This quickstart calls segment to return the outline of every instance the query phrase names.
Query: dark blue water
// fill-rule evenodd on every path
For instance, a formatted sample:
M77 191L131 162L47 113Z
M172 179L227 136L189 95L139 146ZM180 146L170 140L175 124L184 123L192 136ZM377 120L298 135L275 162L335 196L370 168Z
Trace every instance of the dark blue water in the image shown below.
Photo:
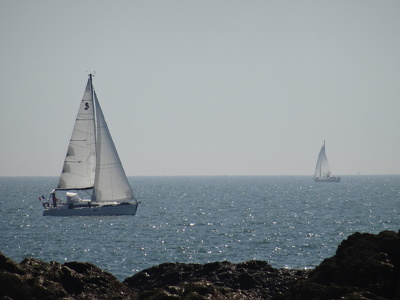
M114 275L121 280L141 270L165 262L201 263L226 260L233 262L240 262L253 259L265 260L277 268L307 268L317 266L323 259L333 255L341 241L356 231L377 233L383 230L400 230L400 175L387 176L344 176L341 183L314 183L310 176L247 176L183 177L134 177L128 178L140 203L136 216L94 217L42 217L42 205L37 198L43 194L47 196L56 183L57 178L31 177L0 177L0 251L18 262L27 257L34 257L46 261L75 261L90 262Z

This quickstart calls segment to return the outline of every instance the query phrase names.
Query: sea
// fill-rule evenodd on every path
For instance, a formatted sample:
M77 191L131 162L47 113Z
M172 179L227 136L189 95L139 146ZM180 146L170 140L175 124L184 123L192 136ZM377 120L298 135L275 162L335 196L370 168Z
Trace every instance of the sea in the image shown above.
M360 176L343 176L340 183L314 183L312 176L182 176L129 177L129 181L140 204L136 216L78 217L42 217L43 207L39 197L43 195L47 198L50 192L57 185L57 177L0 177L0 252L18 262L29 256L46 262L55 261L62 263L71 261L90 262L122 281L140 271L165 262L202 263L219 261L242 262L250 260L262 260L277 268L302 269L315 267L325 259L334 255L338 245L352 233L378 233L384 230L398 231L400 227L400 175Z

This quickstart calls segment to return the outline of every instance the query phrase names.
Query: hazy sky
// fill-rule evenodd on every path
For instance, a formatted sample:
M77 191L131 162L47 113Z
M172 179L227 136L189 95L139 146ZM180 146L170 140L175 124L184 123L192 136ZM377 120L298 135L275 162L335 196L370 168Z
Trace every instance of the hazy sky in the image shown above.
M20 1L2 0L0 4L0 36L1 40L0 73L0 135L1 141L0 176L59 176L78 108L86 85L88 71L95 71L94 85L127 175L313 175L318 153L324 141L332 171L337 174L400 174L400 1L220 1L51 1Z

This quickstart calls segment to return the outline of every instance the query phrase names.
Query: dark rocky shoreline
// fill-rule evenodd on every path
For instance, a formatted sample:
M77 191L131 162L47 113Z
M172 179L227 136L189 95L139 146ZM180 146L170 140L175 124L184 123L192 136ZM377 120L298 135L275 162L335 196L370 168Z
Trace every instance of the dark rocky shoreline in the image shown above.
M62 264L55 262L48 263L32 258L24 259L21 263L17 263L0 253L0 299L163 299L262 299L285 300L294 299L298 300L323 299L400 299L400 235L392 231L384 231L378 234L354 233L340 244L334 256L326 259L313 270L298 270L276 269L264 261L249 261L235 264L226 261L201 264L165 263L142 271L120 282L111 274L104 271L89 263L69 262Z

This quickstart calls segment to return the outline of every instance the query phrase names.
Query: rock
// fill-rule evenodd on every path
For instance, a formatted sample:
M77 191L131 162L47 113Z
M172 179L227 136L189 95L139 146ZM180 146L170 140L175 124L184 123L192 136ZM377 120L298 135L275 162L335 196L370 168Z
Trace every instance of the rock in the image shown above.
M0 299L74 299L138 299L138 294L124 284L120 282L112 275L104 271L89 263L72 262L61 264L54 262L47 263L33 258L28 258L18 264L0 253L0 282L2 287L0 289Z
M295 270L276 269L272 267L267 263L263 261L249 261L236 264L226 261L203 264L165 263L142 271L129 278L125 279L124 283L141 294L144 291L152 291L154 297L159 294L165 286L169 287L174 286L173 293L170 292L170 297L179 297L175 299L183 299L189 292L193 298L196 295L195 299L268 299L273 295L286 292L296 281L307 277L307 271Z
M308 299L400 299L400 235L392 231L384 231L378 234L360 233L352 234L340 244L334 256L325 260L311 272L308 279L295 285L285 296L278 297L275 299L295 299L299 300Z

